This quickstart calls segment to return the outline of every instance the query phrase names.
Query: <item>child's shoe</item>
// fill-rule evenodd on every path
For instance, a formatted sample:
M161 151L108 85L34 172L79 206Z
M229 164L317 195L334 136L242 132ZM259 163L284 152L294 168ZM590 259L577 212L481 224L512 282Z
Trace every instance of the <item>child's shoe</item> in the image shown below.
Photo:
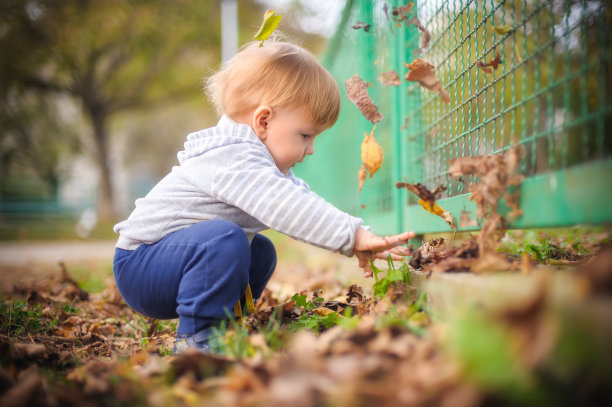
M220 337L218 331L214 331L214 327L208 327L192 335L185 335L177 336L173 349L172 354L175 355L179 354L187 349L195 349L205 353L220 354Z

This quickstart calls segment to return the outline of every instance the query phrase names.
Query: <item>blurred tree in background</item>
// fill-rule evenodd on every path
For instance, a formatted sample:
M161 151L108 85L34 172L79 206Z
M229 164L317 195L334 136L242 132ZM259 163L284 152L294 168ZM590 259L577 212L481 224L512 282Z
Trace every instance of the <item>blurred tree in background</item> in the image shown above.
M131 119L138 117L141 123L146 121L146 115L157 109L190 100L198 100L203 111L207 109L201 90L201 78L220 65L221 27L219 1L176 0L171 2L156 0L125 1L117 0L6 0L0 3L0 122L0 179L6 180L12 174L38 178L52 194L56 192L58 181L67 167L61 164L77 153L87 153L94 159L99 170L98 216L102 220L114 219L112 166L109 162L111 133L146 134L149 147L157 143L147 129L137 128ZM265 6L253 1L239 2L240 45L248 41L259 25ZM303 34L299 29L288 27L291 36ZM320 43L320 37L310 35L311 44Z
M99 168L99 191L98 211L101 219L110 219L114 217L111 171L108 163L111 118L119 112L148 106L197 93L202 69L202 58L219 48L220 24L217 5L213 2L182 0L170 2L147 0L133 2L117 1L57 0L24 1L17 0L1 2L0 45L3 50L0 60L0 88L3 96L2 123L9 125L2 130L2 139L13 138L14 149L25 153L3 153L3 166L5 170L11 159L23 158L29 150L33 159L38 161L33 167L41 169L45 178L53 179L62 150L76 150L80 137L91 137L94 157ZM87 134L74 135L58 113L62 98L67 96L77 102L87 126L83 128ZM46 140L41 147L38 140Z

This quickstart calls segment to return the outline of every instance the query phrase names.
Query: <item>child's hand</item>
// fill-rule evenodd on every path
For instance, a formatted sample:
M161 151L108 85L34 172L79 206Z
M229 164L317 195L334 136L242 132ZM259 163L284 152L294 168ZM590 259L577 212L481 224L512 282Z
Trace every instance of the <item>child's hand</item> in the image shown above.
M355 238L354 252L359 262L359 267L363 268L365 277L372 277L372 271L370 265L370 261L376 258L381 259L386 259L390 254L392 260L403 260L403 257L409 254L408 248L399 246L407 243L408 240L415 237L415 232L405 232L401 234L383 237L377 235L362 228L358 228Z

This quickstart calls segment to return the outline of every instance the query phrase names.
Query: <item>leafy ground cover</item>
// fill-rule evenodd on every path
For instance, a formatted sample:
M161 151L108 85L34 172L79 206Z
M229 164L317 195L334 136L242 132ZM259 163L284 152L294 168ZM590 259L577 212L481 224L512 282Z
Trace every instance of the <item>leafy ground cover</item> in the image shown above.
M477 308L457 319L445 320L431 312L425 293L416 288L414 279L419 273L407 264L389 264L376 266L372 285L347 284L331 267L316 276L305 272L301 279L285 269L286 278L274 281L257 304L258 313L250 315L243 326L228 322L221 357L194 353L170 356L177 322L151 320L135 313L124 304L112 282L102 290L84 291L65 266L43 278L17 283L4 292L0 315L0 405L86 405L99 406L132 405L188 406L195 405L389 405L534 405L550 403L565 405L609 398L610 359L597 352L607 346L588 326L582 328L564 313L550 311L551 284L544 283L521 303L490 312ZM604 249L607 237L590 235L586 238L575 238L571 244L589 248L583 263L568 270L586 284L570 310L594 302L610 303L610 250ZM534 243L530 237L507 236L508 248L515 242L520 249ZM544 238L544 244L558 244L559 236ZM293 253L296 263L305 263L298 250ZM541 266L560 274L559 266ZM596 306L586 315L599 316ZM602 252L594 261L595 249ZM287 289L288 280L296 284Z

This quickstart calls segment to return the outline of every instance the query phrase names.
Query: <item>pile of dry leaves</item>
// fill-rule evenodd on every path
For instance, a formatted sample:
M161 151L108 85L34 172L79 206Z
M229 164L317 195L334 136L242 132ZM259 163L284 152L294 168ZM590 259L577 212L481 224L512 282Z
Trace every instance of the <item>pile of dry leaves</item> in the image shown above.
M252 330L247 344L255 350L268 347L258 330L266 326L274 313L280 311L283 327L305 315L323 315L351 308L355 316L351 326L336 326L318 335L309 331L300 331L279 351L274 353L258 352L248 358L226 358L194 353L170 356L175 327L170 324L160 327L160 322L137 315L123 302L114 286L98 294L84 293L64 269L62 278L50 278L17 287L5 296L0 339L0 405L86 406L113 405L200 405L213 402L217 405L336 405L380 403L388 405L447 405L452 400L455 405L474 405L480 398L479 392L462 381L460 368L438 350L434 341L414 333L405 326L389 323L381 326L377 317L390 313L400 320L406 320L408 312L414 312L414 291L403 283L394 284L385 298L378 300L368 297L358 285L351 286L344 298L317 302L314 308L299 307L294 298L280 302L268 291L257 304L258 312L246 321ZM21 330L14 322L26 313L36 323ZM430 323L427 315L420 311L412 323L425 329ZM308 298L317 299L322 293L316 289Z
M301 308L294 299L279 302L268 291L257 305L258 312L246 322L253 328L245 346L255 349L267 348L262 332L276 310L280 312L282 323L287 324L306 314L313 315L329 310L339 312L350 307L359 318L346 316L347 323L324 330L318 335L306 330L293 334L287 345L275 353L257 352L247 358L228 358L189 352L173 357L162 351L173 339L173 328L159 329L159 322L141 318L141 330L137 318L121 300L113 286L101 294L86 294L66 275L61 279L52 279L15 289L11 296L26 300L27 310L39 310L39 319L47 331L29 329L16 332L3 312L3 333L0 337L0 405L23 406L101 406L114 405L189 406L208 405L233 406L318 405L341 406L349 405L462 406L487 405L495 400L490 392L468 378L465 365L445 351L441 344L448 339L448 332L431 322L426 314L414 308L416 295L414 289L402 283L393 283L386 296L379 300L369 297L356 285L350 286L345 297L318 303L316 308ZM507 329L506 336L524 367L536 371L550 358L561 337L558 323L550 319L549 306L551 284L544 279L537 290L522 303L497 310L493 318ZM604 248L598 257L584 265L580 272L588 282L591 296L610 296L612 284L611 250ZM479 333L467 325L459 327L468 336L451 336L456 347L478 349L472 342L493 328L486 324ZM589 377L576 376L579 383L600 383ZM314 300L322 295L318 290L305 296ZM415 326L425 329L417 335Z
M455 159L450 163L449 174L463 182L463 177L471 176L478 180L470 184L470 199L476 203L477 209L476 217L482 222L480 232L475 240L471 238L464 242L458 247L449 247L442 237L426 243L416 251L409 264L414 268L432 272L463 271L481 272L519 269L521 265L496 250L505 230L505 217L497 211L501 197L512 210L507 216L513 220L522 214L519 208L518 191L511 193L511 188L517 188L524 177L518 173L523 154L523 147L518 145L503 153ZM427 210L442 217L453 228L455 223L451 215L438 206L435 200L445 188L441 186L430 192L424 185L398 182L397 187L407 189L419 196L419 203ZM523 257L522 266L524 270L530 267L529 258ZM460 226L472 220L463 216Z

